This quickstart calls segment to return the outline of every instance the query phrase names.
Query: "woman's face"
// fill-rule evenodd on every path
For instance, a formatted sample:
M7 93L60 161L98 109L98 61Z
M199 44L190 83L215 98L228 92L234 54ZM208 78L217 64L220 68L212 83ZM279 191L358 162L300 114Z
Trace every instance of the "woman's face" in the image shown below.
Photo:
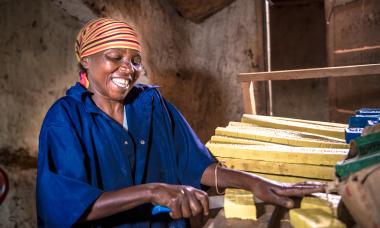
M88 79L90 83L89 90L94 93L94 96L112 101L123 101L126 96L140 76L141 68L141 56L139 52L132 49L122 48L116 49L109 49L92 55L82 60L82 65L87 69Z

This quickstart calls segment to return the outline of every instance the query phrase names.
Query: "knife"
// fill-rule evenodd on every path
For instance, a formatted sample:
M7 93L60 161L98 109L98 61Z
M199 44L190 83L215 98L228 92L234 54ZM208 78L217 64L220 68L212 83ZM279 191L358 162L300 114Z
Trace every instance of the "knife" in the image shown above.
M213 209L220 208L224 207L224 195L221 195L217 196L210 196L209 199L209 209ZM159 205L155 205L157 206L154 206L151 212L152 215L156 215L162 213L167 213L171 212L171 209L167 207ZM255 203L262 203L262 201L255 197Z

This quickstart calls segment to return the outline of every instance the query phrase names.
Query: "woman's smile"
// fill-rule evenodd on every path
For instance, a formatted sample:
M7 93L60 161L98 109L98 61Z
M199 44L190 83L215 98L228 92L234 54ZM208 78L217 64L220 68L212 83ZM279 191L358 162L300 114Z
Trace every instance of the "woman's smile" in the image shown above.
M89 90L94 93L94 97L99 96L108 101L123 101L138 79L141 71L141 57L138 51L126 48L117 48L115 49L108 49L102 52L100 52L88 57L85 65L88 73L90 83Z
M112 83L118 87L123 89L128 90L133 81L132 78L132 77L125 78L121 77L112 77L111 79Z

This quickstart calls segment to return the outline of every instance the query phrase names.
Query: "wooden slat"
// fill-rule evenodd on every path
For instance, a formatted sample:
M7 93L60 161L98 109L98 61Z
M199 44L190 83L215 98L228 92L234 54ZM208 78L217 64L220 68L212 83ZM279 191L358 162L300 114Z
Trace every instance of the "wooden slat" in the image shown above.
M278 71L266 72L244 73L238 74L238 81L241 82L259 81L276 80L287 80L306 79L317 78L340 77L358 76L369 75L380 75L380 64L365 64L367 65L344 66L335 67L317 68L304 69L292 70Z
M243 98L244 108L244 112L250 114L256 114L256 108L255 99L253 91L253 83L251 82L245 82L241 84Z
M325 9L326 31L326 43L327 63L327 67L331 67L335 66L334 55L333 51L335 50L334 44L335 46L334 40L335 32L334 34L335 28L335 23L332 23L335 21L334 6L334 1L325 0ZM338 120L336 109L337 109L336 78L330 77L332 78L328 78L328 91L329 113L329 120L334 122Z

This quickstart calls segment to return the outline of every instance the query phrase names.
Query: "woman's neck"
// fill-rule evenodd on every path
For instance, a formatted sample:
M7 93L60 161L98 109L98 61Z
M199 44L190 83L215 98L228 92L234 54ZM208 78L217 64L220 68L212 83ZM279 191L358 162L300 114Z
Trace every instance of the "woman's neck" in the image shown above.
M93 94L92 98L96 105L104 112L113 119L122 125L123 125L124 117L124 103L121 101L117 101L106 99L105 98L94 95Z

